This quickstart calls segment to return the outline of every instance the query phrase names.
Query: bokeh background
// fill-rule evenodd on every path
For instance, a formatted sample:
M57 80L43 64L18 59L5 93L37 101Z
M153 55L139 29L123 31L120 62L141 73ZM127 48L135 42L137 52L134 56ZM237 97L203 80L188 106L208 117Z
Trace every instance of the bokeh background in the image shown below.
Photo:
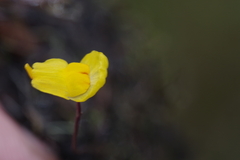
M228 1L210 0L193 1L187 0L178 1L156 0L111 0L0 0L0 101L9 115L17 122L47 144L61 160L187 160L191 159L202 160L240 160L240 119L239 115L240 111L240 2L232 0ZM75 114L75 103L40 92L31 87L30 80L23 68L25 63L42 62L49 58L63 58L69 62L80 61L83 56L93 50L97 50L105 53L110 60L109 74L106 85L92 98L82 104L83 114L81 121L78 142L79 154L71 151L71 139Z

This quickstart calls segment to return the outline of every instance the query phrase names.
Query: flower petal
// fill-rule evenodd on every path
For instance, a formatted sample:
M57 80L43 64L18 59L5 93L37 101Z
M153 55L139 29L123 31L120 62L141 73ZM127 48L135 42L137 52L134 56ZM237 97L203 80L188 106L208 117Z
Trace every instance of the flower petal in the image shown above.
M28 74L31 79L33 79L32 73L32 69L28 63L27 64L26 63L24 67Z
M107 75L108 61L107 57L101 52L93 51L92 52L88 54L79 62L88 65L90 68L90 74L89 72L90 80L90 85L89 89L85 93L81 95L76 97L72 97L71 99L77 102L83 102L95 95L96 93L105 83Z
M50 75L51 77L51 74L55 73L57 70L57 72L64 69L68 66L68 64L65 60L59 59L49 59L42 63L38 62L33 64L33 70L32 74L33 78L36 78L36 76L45 75L45 76Z
M70 63L66 68L64 71L66 84L67 91L67 95L70 99L70 97L75 97L82 94L86 92L90 85L90 80L89 75L90 69L89 71L89 66L85 64L77 63Z
M49 59L42 63L38 62L34 63L33 66L34 69L39 69L37 68L41 69L40 68L42 69L43 68L47 69L46 68L53 70L51 69L56 70L57 70L66 68L68 64L65 60L57 58L51 58L53 59ZM52 68L47 68L49 67L54 67Z
M50 59L42 63L34 63L33 65L32 76L33 78L32 83L31 81L33 87L43 92L58 96L63 98L68 99L67 96L67 92L66 83L65 79L64 70L67 66L68 65L67 62L61 59Z
M51 94L57 96L67 99L70 99L67 96L66 88L64 79L63 78L60 74L56 73L53 74L56 76L43 76L36 78L33 79L31 83L33 87L45 93Z

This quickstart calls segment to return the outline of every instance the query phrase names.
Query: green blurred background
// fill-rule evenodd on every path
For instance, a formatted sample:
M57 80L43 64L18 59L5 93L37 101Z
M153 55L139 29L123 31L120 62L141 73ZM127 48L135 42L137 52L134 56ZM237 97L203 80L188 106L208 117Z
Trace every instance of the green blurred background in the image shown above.
M127 0L123 1L95 0L63 0L59 1L43 0L23 0L19 1L1 0L1 14L0 32L1 40L0 73L1 91L0 99L8 111L17 121L47 142L51 147L55 149L62 159L105 160L183 160L187 159L206 160L222 160L229 159L236 160L240 159L240 117L240 84L240 1L219 1L215 0L201 1L177 1L155 0L143 1ZM69 147L72 131L72 124L74 117L74 103L41 93L31 88L28 77L22 67L27 62L32 63L54 57L65 59L69 62L78 60L93 49L104 52L109 58L110 63L109 74L106 84L95 97L82 105L84 111L78 143L80 148L85 152L79 155L71 152Z
M161 77L163 81L164 91L168 101L173 108L172 122L178 126L183 131L194 150L197 159L205 160L208 159L239 159L240 155L239 149L240 145L239 134L240 130L239 107L240 103L239 98L240 65L239 61L240 57L240 34L240 9L239 11L240 3L237 1L218 1L214 0L206 1L153 1L132 1L130 10L128 14L133 15L134 19L138 22L138 26L144 26L144 30L147 35L139 52L142 50L151 61L152 68L148 70L151 74L150 78L155 84L160 83L158 78ZM159 73L155 73L155 67L161 68ZM143 64L145 60L144 55L141 57Z

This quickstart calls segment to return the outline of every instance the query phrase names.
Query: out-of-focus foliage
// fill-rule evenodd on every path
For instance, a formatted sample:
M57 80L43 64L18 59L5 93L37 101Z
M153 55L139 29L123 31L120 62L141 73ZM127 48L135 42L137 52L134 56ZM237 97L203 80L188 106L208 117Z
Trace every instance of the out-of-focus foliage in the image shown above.
M239 14L239 3L235 1L178 1L174 2L163 0L136 1L132 0L125 1L75 0L37 0L24 0L20 1L0 0L0 36L1 40L0 49L0 98L9 112L18 122L27 127L48 143L53 148L57 151L62 159L77 159L92 160L111 159L148 160L213 159L239 159L239 117L239 89L240 73L239 34L240 27ZM98 50L105 53L109 58L109 76L106 84L94 98L83 104L83 112L78 143L81 153L75 154L71 152L70 147L73 120L75 108L74 103L41 93L31 88L23 67L26 62L31 63L38 61L44 61L49 58L63 58L70 62L79 61L82 56L92 50Z
M131 0L127 2L131 6L125 15L129 15L136 24L135 27L140 29L140 33L143 29L146 34L137 34L138 39L142 45L137 45L138 50L135 55L143 65L148 59L146 66L154 65L148 70L153 76L147 78L152 80L151 85L159 82L155 72L159 69L164 88L164 94L171 107L174 105L172 118L174 124L177 124L186 135L190 145L194 151L196 159L206 160L217 159L239 159L240 155L238 151L240 144L239 134L240 130L239 118L240 108L239 96L240 90L240 65L239 61L240 57L240 20L240 3L237 1L219 1L215 0L193 1L154 1L156 0L134 2L136 1ZM136 56L145 54L147 56ZM130 49L134 46L130 44Z
M153 159L182 159L189 156L187 145L180 133L169 119L171 119L164 98L161 81L157 82L152 80L161 80L161 72L158 60L151 64L151 56L142 57L146 54L137 49L137 45L143 44L146 40L136 37L137 32L145 37L149 35L139 28L131 28L133 22L128 21L125 11L127 3L117 2L112 3L86 0L58 1L6 1L1 1L1 12L2 18L0 22L1 54L1 86L0 99L10 114L20 123L46 141L59 155L63 159L99 160L104 159ZM28 77L23 69L24 63L42 62L50 58L60 58L65 59L69 62L77 61L91 50L97 50L106 54L109 59L109 74L106 85L89 101L83 104L83 112L78 143L79 153L73 153L70 146L73 129L73 121L75 114L75 103L42 93L30 87Z

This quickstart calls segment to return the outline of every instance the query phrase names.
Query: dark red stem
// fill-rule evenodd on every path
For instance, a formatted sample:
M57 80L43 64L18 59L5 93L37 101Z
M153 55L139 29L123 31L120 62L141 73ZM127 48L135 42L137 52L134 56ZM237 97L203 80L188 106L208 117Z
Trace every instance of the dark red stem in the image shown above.
M73 151L76 151L77 149L77 140L78 132L79 124L81 117L82 113L81 110L81 106L80 102L77 102L76 114L74 127L74 131L72 139L72 147Z

